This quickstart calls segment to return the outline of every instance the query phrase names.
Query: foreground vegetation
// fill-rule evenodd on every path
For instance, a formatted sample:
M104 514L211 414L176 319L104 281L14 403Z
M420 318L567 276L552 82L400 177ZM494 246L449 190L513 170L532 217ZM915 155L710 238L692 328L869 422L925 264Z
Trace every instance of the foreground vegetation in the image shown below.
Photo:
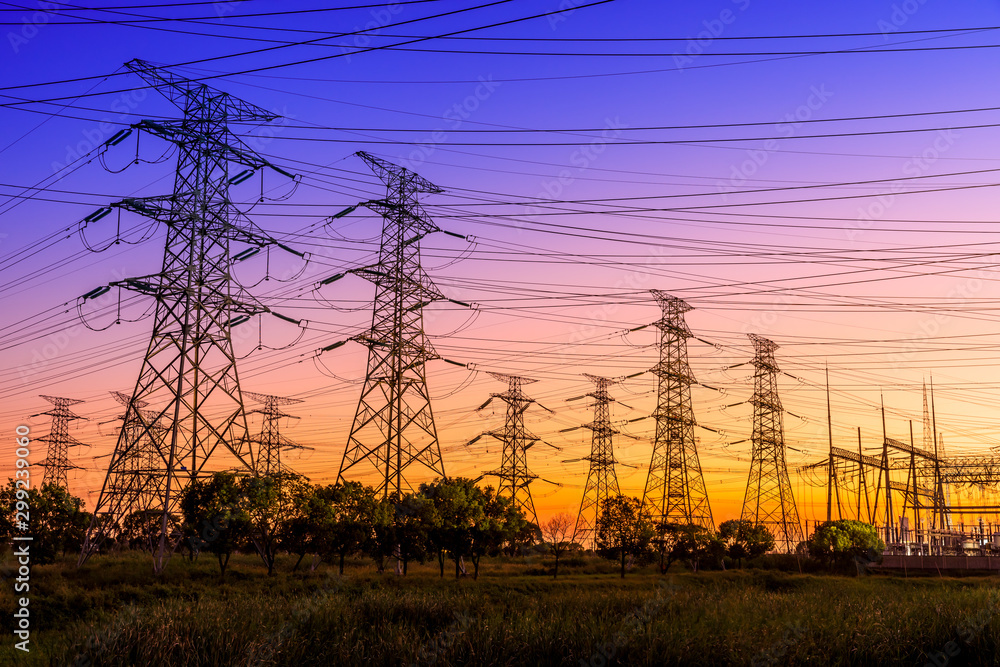
M479 580L440 578L437 562L411 566L407 577L378 572L370 560L349 559L343 578L335 564L293 573L294 556L281 556L271 577L258 557L237 553L224 581L211 557L174 558L163 575L153 575L148 554L97 556L79 571L69 557L32 570L32 653L15 655L8 640L0 650L0 664L57 665L328 665L332 664L643 665L925 664L937 655L954 654L947 664L992 665L1000 648L1000 597L996 593L998 578L959 579L868 576L852 578L751 569L693 573L676 562L664 576L655 565L634 568L621 580L616 562L591 557L565 556L558 580L551 577L553 558L483 558ZM14 602L8 589L3 592L1 614L9 620Z

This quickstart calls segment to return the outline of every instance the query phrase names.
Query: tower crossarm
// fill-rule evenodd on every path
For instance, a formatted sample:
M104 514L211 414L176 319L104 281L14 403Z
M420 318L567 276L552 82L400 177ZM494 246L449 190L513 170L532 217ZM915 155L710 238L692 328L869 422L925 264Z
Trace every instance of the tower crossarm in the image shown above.
M913 487L909 486L907 483L894 480L892 480L889 485L892 490L905 492L909 493L913 491ZM932 490L925 487L917 486L916 488L916 495L933 498L934 494Z
M197 295L194 288L176 284L178 282L167 279L162 273L126 279L109 283L110 287L119 287L140 293L168 300L176 300ZM228 295L211 292L197 294L204 304L209 304L214 308L225 312L230 315L238 315L251 316L269 312L269 308L250 300L245 301L235 299ZM220 326L227 322L218 322Z
M443 192L443 190L426 179L407 169L376 157L364 151L357 151L356 155L366 162L379 179L392 189L399 189L408 195L420 193L434 194Z
M435 301L447 299L426 275L421 272L415 275L390 275L381 265L373 265L349 270L345 273L351 273L378 285L382 284L390 280L399 283L398 288L405 290L408 300L419 300L407 306L415 310Z
M963 485L1000 485L1000 458L984 456L968 456L966 457L953 457L942 459L940 466L942 482L950 484Z
M302 254L277 241L249 222L239 223L229 219L229 215L210 209L196 213L190 211L187 202L198 193L175 194L127 198L111 203L109 207L124 209L171 226L186 224L190 226L208 226L215 236L262 247L270 245L276 245L298 255ZM219 184L219 189L223 188L225 184Z
M935 455L922 449L894 439L886 436L885 441L885 446L917 456L936 462L938 459Z
M878 468L882 467L882 462L880 458L866 455L836 447L832 447L830 451L834 458L838 458Z
M126 67L156 89L181 110L188 111L193 97L211 101L213 113L228 122L268 122L277 119L279 115L201 83L192 81L176 75L164 68L140 59L134 59L126 63Z
M196 141L213 145L219 158L254 169L268 167L285 175L294 177L245 146L232 144L243 144L234 135L226 133L221 137L214 133L207 133L196 127L191 127L187 120L163 120L155 121L146 119L135 123L132 127L149 132L169 142L178 144Z

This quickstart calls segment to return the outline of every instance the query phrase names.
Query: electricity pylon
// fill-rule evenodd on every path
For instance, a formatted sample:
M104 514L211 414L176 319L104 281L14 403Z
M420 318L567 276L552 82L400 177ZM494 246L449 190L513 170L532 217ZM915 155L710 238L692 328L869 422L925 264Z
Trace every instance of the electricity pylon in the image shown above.
M119 417L122 423L119 432L119 439L124 438L133 445L122 459L119 466L118 484L108 490L109 496L116 495L121 496L114 499L114 503L138 511L146 512L150 501L156 494L164 479L154 474L160 466L159 459L165 430L160 416L149 410L147 402L142 400L132 401L130 396L120 391L112 391L112 397L125 408L125 412ZM130 402L134 409L129 410Z
M681 299L658 290L651 291L662 310L662 317L654 325L661 331L659 363L651 370L658 378L658 398L655 412L656 426L654 445L643 498L643 506L654 522L673 522L699 525L714 533L715 529L705 483L700 465L694 431L696 424L692 406L690 385L696 381L688 364L687 339L693 336L685 321L683 314L693 308Z
M499 469L484 473L484 476L496 476L500 480L498 494L512 499L514 505L520 509L527 520L538 526L537 516L529 485L538 477L530 472L527 465L527 450L541 439L526 429L524 425L524 413L535 401L527 396L522 389L523 385L536 382L536 380L523 377L492 372L491 376L500 381L508 383L508 390L503 393L493 393L488 401L479 408L484 408L494 399L500 399L507 405L505 427L484 433L503 442L502 462Z
M426 380L425 361L439 358L426 336L423 326L423 308L433 301L446 299L420 266L420 241L425 235L442 230L427 218L417 199L418 193L438 193L442 190L413 172L365 153L357 153L387 186L385 199L365 202L365 206L384 217L378 264L350 271L373 282L376 288L371 329L352 338L369 348L366 377L338 475L338 482L353 477L377 476L376 491L384 496L412 491L419 476L446 477Z
M778 347L773 341L754 334L748 334L756 350L752 363L755 368L754 379L754 392L750 401L754 408L752 439L752 459L741 519L765 525L773 534L778 552L792 553L803 539L802 531L788 474L783 436L783 409L778 395L777 380L778 367L773 354Z
M617 383L621 380L585 374L595 385L595 390L585 395L594 399L594 417L592 422L582 426L592 431L592 444L590 456L583 458L590 462L588 476L573 535L573 541L582 544L593 544L596 539L597 522L609 498L619 495L620 491L615 470L615 461L613 449L613 437L618 431L612 427L610 419L610 403L614 401L608 390L609 386Z
M263 415L262 429L258 438L259 452L256 462L258 475L270 475L287 471L286 467L281 463L280 454L282 449L304 449L304 447L292 441L280 433L279 422L281 418L299 419L297 417L284 413L279 406L301 403L302 399L288 398L246 391L242 394L264 406L251 412Z
M111 391L112 397L126 409L118 418L121 422L118 432L118 438L124 437L134 444L120 462L118 468L117 484L108 490L108 504L130 508L129 514L123 517L120 536L133 545L140 544L151 551L157 547L158 532L153 529L153 523L158 522L159 517L154 510L149 509L150 502L162 488L163 478L154 474L160 467L160 453L165 429L162 424L162 419L152 411L143 409L149 405L140 399L134 402L135 410L129 410L131 396L119 391ZM144 422L149 424L149 428L144 427ZM144 419L138 418L141 412ZM122 431L128 432L122 437Z
M155 540L154 571L161 572L181 535L170 527L186 486L216 470L238 468L255 471L230 328L256 314L267 312L232 282L231 240L260 246L275 243L239 215L228 194L230 184L248 172L229 177L230 162L255 170L268 166L288 176L244 145L228 128L228 122L271 122L277 115L197 82L190 81L138 59L125 65L184 112L181 120L143 121L134 126L176 144L178 155L172 195L126 199L113 205L166 224L167 232L161 272L110 284L154 297L156 304L153 331L125 417L80 558L81 565L109 535L119 531L123 519L139 510L160 517ZM154 468L136 485L135 452L151 442L158 448ZM162 422L164 433L155 432Z
M51 425L49 434L36 440L48 443L47 456L40 464L43 468L42 485L52 484L63 489L68 489L68 470L81 468L70 463L68 452L70 447L85 446L69 434L68 429L69 422L84 418L73 413L70 406L82 403L82 400L41 395L43 399L53 404L52 408L45 412L38 414L52 417Z

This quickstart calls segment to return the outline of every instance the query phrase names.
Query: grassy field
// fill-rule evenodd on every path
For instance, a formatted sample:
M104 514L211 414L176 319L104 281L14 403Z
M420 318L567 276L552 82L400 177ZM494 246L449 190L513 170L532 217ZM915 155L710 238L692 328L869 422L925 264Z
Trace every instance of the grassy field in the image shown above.
M94 559L79 571L70 560L32 570L32 652L14 651L9 626L14 603L9 580L4 583L2 602L6 641L0 650L0 665L296 665L596 665L922 665L951 653L948 665L995 665L1000 653L1000 596L997 578L906 578L881 575L852 578L753 570L658 575L650 569L635 569L621 581L612 562L577 560L556 580L544 575L543 562L484 561L479 580L439 578L435 566L414 566L406 578L377 573L368 563L350 563L343 579L323 566L316 572L289 573L292 561L285 559L270 579L252 556L235 557L225 582L220 582L214 561L204 557L193 564L175 556L164 577L153 575L148 556L129 555Z

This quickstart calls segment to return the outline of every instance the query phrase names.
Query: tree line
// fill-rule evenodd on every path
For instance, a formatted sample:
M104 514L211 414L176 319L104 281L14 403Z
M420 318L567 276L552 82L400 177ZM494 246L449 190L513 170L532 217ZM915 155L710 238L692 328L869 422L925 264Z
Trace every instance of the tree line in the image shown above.
M511 499L468 478L441 479L420 485L416 492L381 496L374 488L354 481L322 486L287 472L260 477L221 472L189 484L181 498L179 514L168 516L168 534L180 551L193 560L203 553L214 555L223 578L233 553L256 553L272 575L279 552L296 556L293 572L304 564L314 570L323 562L334 564L343 575L346 558L362 555L372 560L380 573L392 564L404 576L412 562L435 561L443 578L447 561L453 563L456 578L466 573L466 564L471 562L473 579L478 577L481 557L545 552L555 557L553 576L558 576L560 559L584 549L572 540L576 521L570 514L557 514L540 526L529 521ZM655 563L664 574L676 562L694 571L742 566L744 560L759 558L775 548L775 538L765 525L739 520L724 521L715 532L694 524L651 520L638 499L620 495L606 501L596 522L594 553L617 562L623 578L629 565ZM27 490L17 488L13 480L0 490L0 542L7 545L16 531L15 508L30 507L34 563L54 561L57 555L80 551L91 515L84 510L82 500L53 485ZM844 569L860 557L877 561L884 547L873 526L853 520L822 523L798 552L834 569ZM155 550L163 519L162 513L139 511L125 517L103 549Z

